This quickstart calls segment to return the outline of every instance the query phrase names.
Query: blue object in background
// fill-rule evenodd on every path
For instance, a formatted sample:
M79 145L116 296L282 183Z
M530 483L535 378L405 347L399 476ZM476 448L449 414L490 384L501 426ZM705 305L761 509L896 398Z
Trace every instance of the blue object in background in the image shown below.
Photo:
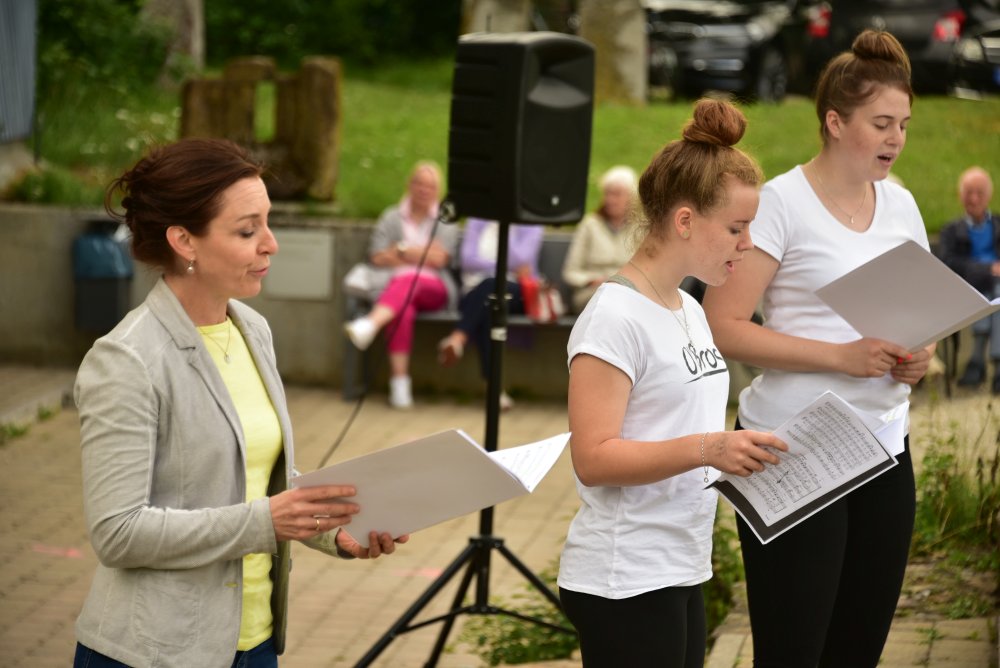
M77 327L82 330L103 334L111 330L127 312L130 305L131 283L134 272L134 265L126 243L118 236L119 224L113 221L97 220L91 222L86 231L74 240L72 249L75 290L75 315Z

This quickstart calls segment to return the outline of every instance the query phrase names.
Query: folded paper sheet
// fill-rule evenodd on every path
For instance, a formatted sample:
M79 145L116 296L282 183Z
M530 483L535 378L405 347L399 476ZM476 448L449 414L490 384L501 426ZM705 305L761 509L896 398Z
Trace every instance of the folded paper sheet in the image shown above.
M939 340L1000 309L1000 298L991 302L936 257L915 242L908 241L862 265L818 290L816 294L863 336L882 339L898 344L913 352Z
M488 453L462 430L450 430L362 456L292 478L289 482L290 487L306 487L330 484L351 484L358 492L350 500L360 505L360 511L345 528L358 542L367 548L369 531L388 532L394 536L410 533L447 520L477 511L532 491L558 459L569 439L568 432L534 443Z

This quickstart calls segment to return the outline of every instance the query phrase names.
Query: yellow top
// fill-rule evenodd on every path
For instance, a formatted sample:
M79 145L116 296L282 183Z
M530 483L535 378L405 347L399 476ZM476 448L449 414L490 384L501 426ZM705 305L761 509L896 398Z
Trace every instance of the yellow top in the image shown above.
M278 419L259 373L240 332L228 317L223 324L197 327L226 385L242 425L246 444L246 502L265 497L271 473L282 449L282 438ZM249 650L271 637L273 623L270 605L272 583L270 579L271 554L256 553L244 556L243 571L243 604L238 650Z

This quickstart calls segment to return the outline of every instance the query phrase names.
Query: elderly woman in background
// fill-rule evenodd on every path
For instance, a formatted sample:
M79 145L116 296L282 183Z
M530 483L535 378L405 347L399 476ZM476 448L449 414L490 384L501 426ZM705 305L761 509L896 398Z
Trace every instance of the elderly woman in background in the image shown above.
M371 558L394 551L394 540L387 534L371 534L367 550L340 529L359 511L352 486L338 485L288 490L287 482L294 474L292 433L283 387L276 367L270 329L262 316L238 300L256 296L278 245L268 225L270 203L258 163L231 141L189 138L155 150L110 185L106 205L110 214L129 225L133 256L163 273L144 301L86 353L74 387L80 415L84 509L92 545L100 562L76 626L78 642L74 666L275 666L284 646L291 539L344 558ZM111 209L112 196L121 191L123 214Z
M563 278L565 283L573 288L572 305L575 313L580 313L598 287L630 258L630 254L626 245L624 232L629 212L635 199L637 187L637 176L632 168L625 166L615 166L603 174L599 184L602 196L600 205L594 213L586 216L577 226L563 268Z
M448 269L457 241L457 229L453 226L439 226L435 238L431 237L437 215L442 176L438 165L427 160L416 164L409 177L407 191L399 204L384 210L370 240L369 260L388 281L371 310L366 314L347 323L344 331L358 350L366 350L380 330L388 326L389 337L387 343L390 365L390 406L402 409L410 408L413 404L409 365L415 319L419 312L439 310L457 299L457 289ZM426 247L427 251L422 268L418 269Z

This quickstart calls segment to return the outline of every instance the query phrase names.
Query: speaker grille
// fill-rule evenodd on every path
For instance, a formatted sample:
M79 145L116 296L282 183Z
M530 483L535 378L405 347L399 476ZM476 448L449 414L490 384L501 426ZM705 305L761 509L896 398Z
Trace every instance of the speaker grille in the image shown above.
M448 192L459 214L513 222L559 224L577 221L584 215L592 122L594 49L581 39L555 33L468 34L461 39L456 57L449 137Z

